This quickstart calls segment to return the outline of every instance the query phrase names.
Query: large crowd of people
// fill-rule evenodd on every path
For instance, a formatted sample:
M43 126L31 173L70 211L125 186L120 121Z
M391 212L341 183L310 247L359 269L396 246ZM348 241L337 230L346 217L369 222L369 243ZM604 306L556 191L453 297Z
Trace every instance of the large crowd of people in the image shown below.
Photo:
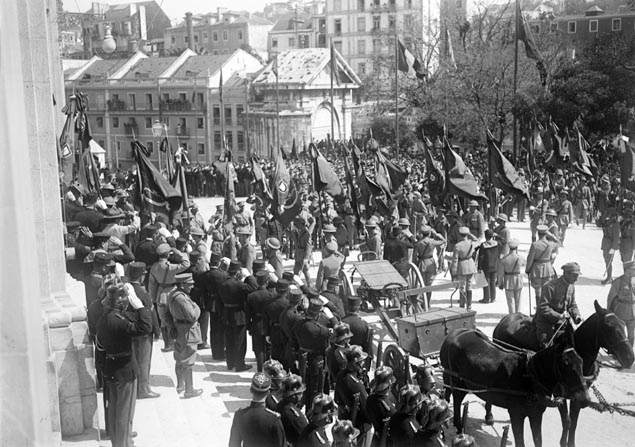
M561 278L555 274L554 261L570 227L594 222L603 229L602 249L607 268L604 283L612 281L611 263L617 250L625 264L633 259L635 228L632 220L634 205L631 194L612 174L617 169L608 154L595 154L605 160L592 178L567 167L549 170L539 158L539 169L529 171L516 164L531 193L531 200L488 189L486 152L474 151L463 155L484 192L495 198L488 203L454 197L430 197L425 157L397 153L391 159L407 173L407 181L393 197L373 198L355 208L350 194L359 196L358 185L344 187L345 197L333 198L312 188L310 158L304 154L285 161L301 192L302 208L291 224L282 226L272 205L257 199L250 163L237 163L236 195L244 197L230 213L219 205L214 216L202 216L194 200L186 204L188 218L170 218L141 209L134 202L134 174L103 171L101 190L87 191L77 183L64 186L62 202L65 225L67 271L85 284L90 334L95 347L96 366L106 408L106 430L114 446L130 446L135 398L158 398L148 382L154 339L162 339L164 352L174 352L176 391L191 399L201 394L193 382L192 370L198 349L211 349L212 359L225 362L228 370L238 372L256 368L251 385L252 405L235 413L229 445L315 446L329 444L325 429L338 417L331 430L335 445L357 445L374 440L379 445L418 445L423 440L438 439L450 413L446 403L434 393L430 377L423 370L417 384L396 388L394 373L389 367L376 368L369 381L369 366L373 357L372 332L360 315L361 298L344 294L340 272L352 250L360 250L364 259L386 259L406 278L412 261L419 269L426 285L431 285L438 272L448 270L459 286L460 307L471 310L476 276L485 278L481 303L495 302L497 289L504 290L510 314L518 311L524 271L535 291L539 338L546 345L562 318L579 319L573 286L580 272L576 263L565 264ZM187 168L188 191L192 197L225 194L223 175L213 165ZM626 322L631 345L635 326L632 303L632 285L622 278L611 287L613 311ZM518 253L519 242L511 237L507 225L510 220L529 221L533 240L526 260ZM341 179L346 177L341 149L321 149ZM372 176L376 159L370 149L362 155L361 166ZM316 278L309 274L315 249L322 252ZM248 333L257 364L245 363ZM275 162L260 160L265 176L272 177ZM293 269L285 269L285 259L293 259ZM627 284L627 293L615 284Z

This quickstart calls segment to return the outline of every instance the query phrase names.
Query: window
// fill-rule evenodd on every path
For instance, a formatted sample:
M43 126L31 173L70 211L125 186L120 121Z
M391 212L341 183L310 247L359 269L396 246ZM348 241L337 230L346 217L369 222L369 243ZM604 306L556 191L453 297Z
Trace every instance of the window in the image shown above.
M594 33L598 32L598 20L590 20L589 23L589 32Z
M175 36L171 36L171 44L174 45L176 44L176 38Z
M612 21L612 31L621 31L622 27L622 25L621 18L613 18Z
M186 93L179 93L179 101L183 101L182 102L187 100L187 96Z
M309 36L307 35L300 35L298 36L299 40L298 44L299 48L309 48Z
M198 104L202 107L204 103L204 97L203 93L197 93L197 98Z
M388 19L388 23L389 29L393 30L395 29L396 19L394 15L389 15Z
M184 41L186 44L189 43L189 36L184 36Z
M152 128L152 118L150 117L145 117L145 128L147 129Z
M229 150L233 150L233 132L231 131L226 131L225 134L225 140L227 147Z
M223 34L223 40L226 41L228 40L228 32L225 30L224 29L222 36Z
M118 141L116 143L116 148L118 153L120 152L121 148L121 143L122 142Z
M153 106L153 98L152 94L146 94L146 105L148 110L152 110Z
M357 18L357 31L360 32L365 32L366 30L366 22L365 17L362 16Z
M567 25L568 33L576 33L576 22L574 21L569 21Z
M219 131L215 131L214 134L214 150L219 151L221 150L222 145L221 132Z
M117 94L112 94L112 100L116 102L117 101L119 101L119 95Z
M408 15L404 15L404 28L407 29L411 29L414 25L414 19L412 14L406 14Z
M278 46L278 40L276 39L272 39L272 43L271 44L272 48L277 48Z
M341 54L342 52L342 41L334 41L333 44L334 47L337 52Z
M199 42L199 37L198 35L194 35L194 42L197 43Z
M200 155L204 155L205 153L205 145L202 143L198 143L197 146L197 153Z
M380 51L381 47L381 43L380 39L373 39L373 52L376 53Z
M216 106L214 106L213 109L213 124L218 126L219 124L220 126L220 107Z
M212 38L214 42L218 41L218 34L217 32L213 32L212 34Z
M365 0L358 0L358 10L360 11L364 11L365 7Z
M358 74L363 75L365 74L366 70L366 63L361 62L359 63L358 64Z
M238 30L237 34L238 40L242 40L243 38L243 34L242 30Z
M97 117L96 119L96 123L98 128L103 128L104 126L104 124L103 117Z
M169 102L170 97L169 93L163 93L163 101L167 102L168 100Z
M244 143L244 135L243 131L237 131L236 137L237 143L237 147L238 151L243 151L245 150Z
M292 38L288 38L288 47L291 48L295 48L295 38L291 37Z
M181 116L178 120L177 127L183 129L181 130L185 130L187 126L186 125L186 119L182 117Z
M366 52L366 41L362 39L359 39L357 43L357 53L360 55L364 55Z
M208 34L209 33L205 32L202 34L203 42L206 43L207 43L209 39L208 38Z
M153 151L153 143L152 141L148 141L147 143L146 141L146 147L150 153Z
M373 30L379 30L380 28L380 16L373 16Z
M341 35L342 29L342 24L341 19L334 19L334 33L337 35Z
M233 124L232 117L232 109L230 105L229 107L225 107L224 112L224 120L226 125L231 125Z
M236 108L236 116L237 124L241 125L243 124L244 114L244 109L243 105L237 105Z
M337 12L342 10L341 0L333 0L333 11Z
M119 126L119 118L117 117L113 117L112 124L113 122L113 128L118 128Z
M375 7L379 7L380 5L380 0L373 0L373 4Z
M552 22L551 24L550 22L550 33L556 33L558 30L558 24L556 22Z
M199 129L203 129L204 127L204 118L197 118L197 128Z

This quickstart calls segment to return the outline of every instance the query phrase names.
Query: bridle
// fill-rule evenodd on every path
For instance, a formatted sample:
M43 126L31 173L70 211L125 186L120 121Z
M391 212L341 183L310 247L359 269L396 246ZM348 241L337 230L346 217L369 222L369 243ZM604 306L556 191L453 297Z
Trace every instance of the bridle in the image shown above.
M607 342L607 348L603 348L611 355L615 356L615 348L622 345L630 345L627 337L623 335L623 331L621 332L622 338L615 343L609 344ZM599 336L600 332L599 328L600 324L600 319L598 319L596 334L596 345L599 350L600 345ZM611 312L604 315L603 318L607 319L606 318L611 316L617 318L617 316L612 312Z

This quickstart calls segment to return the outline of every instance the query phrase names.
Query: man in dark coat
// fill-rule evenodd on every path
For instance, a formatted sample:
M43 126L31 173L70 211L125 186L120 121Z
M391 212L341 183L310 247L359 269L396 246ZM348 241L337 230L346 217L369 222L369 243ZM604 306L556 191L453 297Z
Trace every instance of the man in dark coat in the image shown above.
M252 340L252 348L256 359L257 371L262 372L267 350L265 338L266 330L264 320L264 312L269 303L277 296L267 288L269 280L268 272L264 271L260 271L255 274L257 282L258 289L248 294L245 308L246 322L247 329L251 336Z
M291 445L295 445L298 440L300 435L308 424L308 420L302 410L302 400L303 394L306 388L302 382L302 378L296 374L290 373L282 382L282 392L283 398L278 405L277 412L281 415L281 419L284 427L287 440Z
M369 326L368 323L359 316L361 301L359 297L352 296L348 298L348 313L341 321L348 324L353 335L350 341L351 344L361 346L366 353L370 355L372 354L372 330Z
M197 277L197 282L200 283L204 297L205 307L210 313L210 327L209 338L211 347L212 357L215 360L225 360L225 323L223 315L223 304L220 298L219 291L222 285L228 277L227 273L220 269L221 256L213 251L210 255L210 269Z

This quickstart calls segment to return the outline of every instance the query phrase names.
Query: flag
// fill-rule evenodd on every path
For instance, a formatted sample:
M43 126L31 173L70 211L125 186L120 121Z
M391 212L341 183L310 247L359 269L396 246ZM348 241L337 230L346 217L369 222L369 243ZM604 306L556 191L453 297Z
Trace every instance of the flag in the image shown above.
M279 221L283 228L288 227L295 217L299 215L302 210L302 203L300 190L297 187L296 183L292 179L286 201L282 205L279 212L277 214L277 220Z
M277 208L285 204L291 188L291 177L285 162L281 150L276 155L272 189L272 195Z
M235 184L237 181L237 175L233 164L231 151L227 150L225 154L225 158L226 162L225 167L225 179L226 185L225 192L224 209L225 217L227 222L231 222L236 210L235 189Z
M325 191L326 192L333 197L340 196L343 194L343 189L338 176L331 164L327 161L314 144L310 144L309 148L311 151L313 167L313 175L314 187L317 192Z
M445 184L445 175L442 163L434 159L430 151L433 143L426 137L424 137L424 151L426 159L426 171L428 184L428 188L432 201L437 204L441 203Z
M387 193L390 197L398 191L400 187L404 184L408 174L401 168L389 160L385 158L381 151L377 151L376 158L376 181Z
M591 159L587 152L590 147L589 143L586 140L581 133L579 129L576 128L577 136L577 141L573 142L570 147L571 151L571 161L574 168L581 173L588 176L593 176Z
M61 111L66 114L66 118L59 140L58 156L61 158L69 158L74 152L76 147L75 132L75 125L74 125L77 112L77 104L75 95L70 96L68 104L67 103Z
M397 69L412 77L416 77L419 79L426 79L426 74L422 64L418 58L412 54L400 39L397 39Z
M446 184L446 192L450 194L454 194L472 199L477 199L488 200L484 194L478 191L478 185L475 178L460 156L452 148L446 138L444 138L443 150L444 156L444 165Z
M631 185L635 176L635 156L633 148L629 145L626 145L624 152L621 152L619 156L620 163L621 179L621 184L626 187L632 189Z
M174 157L167 137L164 137L160 143L159 151L166 154L166 168L168 179L172 180L176 173L176 170L174 164Z
M358 225L361 223L361 218L357 198L357 194L353 180L353 176L349 166L348 158L345 154L344 159L344 164L346 179L351 207L356 218L356 221Z
M165 215L167 217L173 212L177 210L181 207L182 199L182 194L172 186L152 163L147 156L147 149L138 140L133 140L131 144L135 161L137 165L137 182L140 201L139 206L145 210Z
M383 195L383 191L381 187L367 176L363 169L357 179L358 186L360 190L360 201L365 207L367 209L370 207L372 198L379 197Z
M356 177L359 175L360 167L360 161L362 154L361 150L360 150L351 138L350 140L349 138L349 149L351 149L351 155L353 163L354 172Z
M291 155L290 153L291 159L298 160L298 154L295 137L294 137L292 141Z
M520 8L520 1L516 0L516 39L522 41L525 47L526 57L536 60L536 66L540 74L541 80L543 86L546 84L547 72L544 64L544 60L537 46L533 35L525 18L524 17Z
M456 70L457 66L453 50L452 41L450 32L448 27L445 31L446 35L446 57L450 64L452 68Z
M255 185L255 195L260 198L261 201L264 207L273 200L270 188L269 187L268 180L265 175L263 171L258 158L256 155L252 155L251 160L252 174L254 179L253 181Z
M223 102L223 76L222 67L220 71L219 84L219 103L222 104Z
M551 119L548 126L549 140L550 140L551 152L549 156L545 161L548 164L552 166L559 166L563 163L564 159L570 157L568 131L562 133L559 128Z
M85 191L97 193L99 196L101 188L99 170L89 147L83 149L79 162L78 173L78 181L85 189Z
M182 148L178 148L176 155L175 153L173 157L170 149L170 155L168 159L169 162L171 158L175 159L169 164L173 164L174 166L170 180L170 184L180 193L182 198L181 205L178 210L171 210L174 211L180 211L187 214L189 219L188 203L189 199L186 182L184 164L189 163L184 153Z
M524 181L519 175L512 163L504 156L497 145L493 136L488 128L487 133L488 152L489 168L491 175L490 181L492 185L510 194L517 196L523 196L530 200L528 189Z

